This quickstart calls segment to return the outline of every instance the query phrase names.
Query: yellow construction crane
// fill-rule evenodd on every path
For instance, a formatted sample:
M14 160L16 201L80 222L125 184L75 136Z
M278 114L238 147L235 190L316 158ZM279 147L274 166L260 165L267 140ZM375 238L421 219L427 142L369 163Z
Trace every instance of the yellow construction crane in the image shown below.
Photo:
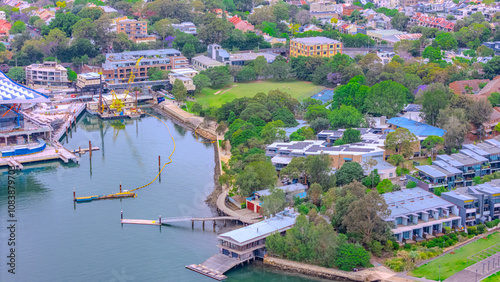
M125 95L124 95L123 99L119 99L116 94L116 93L113 89L111 92L112 98L112 102L110 106L108 106L112 109L116 110L116 112L121 112L123 107L124 107L124 102L127 97L129 93L131 88L131 84L134 80L135 79L134 70L138 71L140 62L143 57L140 57L137 61L134 68L132 69L127 83L128 87L124 92Z

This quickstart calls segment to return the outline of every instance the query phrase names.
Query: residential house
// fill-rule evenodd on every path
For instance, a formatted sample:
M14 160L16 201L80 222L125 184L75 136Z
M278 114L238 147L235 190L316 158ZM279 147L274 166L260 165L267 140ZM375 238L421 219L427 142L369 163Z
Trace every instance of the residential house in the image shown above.
M183 22L179 24L172 24L172 27L176 30L178 30L182 32L194 35L197 35L197 29L195 25L191 22Z
M259 213L263 202L259 198L270 195L271 193L268 188L267 190L255 191L253 194L253 196L246 198L246 208L254 212ZM306 188L303 184L299 183L292 184L276 187L276 189L280 189L284 191L285 195L296 196L305 196Z
M193 84L193 80L192 78L199 72L190 68L182 68L184 69L180 69L172 70L168 75L169 80L171 85L175 85L174 84L176 80L180 80L183 84L187 91L192 92L196 90L196 86Z
M401 40L417 40L423 35L419 33L411 34L409 34L393 29L388 29L384 30L366 30L366 35L377 42L380 43L384 41L389 45L393 45Z
M462 223L458 207L454 204L429 192L417 187L418 188L404 189L399 191L386 193L382 195L388 205L391 212L390 216L383 219L390 224L391 230L395 237L397 242L404 244L410 244L444 235L444 227L461 230L462 228Z
M358 10L360 13L363 9L364 8L354 5L347 5L349 6L344 6L343 9L342 15L351 16L351 15L354 10Z
M500 55L500 41L495 41L497 42L485 42L481 45L483 45L489 48L494 50L496 55Z
M10 35L11 23L5 20L0 20L0 37L8 37Z
M454 22L448 21L444 18L430 17L426 16L419 12L418 12L412 17L411 18L409 24L413 26L416 25L433 28L436 28L440 30L449 32L453 31L454 25L456 24L452 23Z
M433 135L443 137L446 132L446 130L436 127L420 122L403 117L395 117L386 121L390 126L388 127L392 130L396 130L398 128L406 128L412 133L421 141L429 136Z
M244 32L250 31L254 31L254 26L246 20L243 20L236 15L228 19L228 21L234 24L235 28Z

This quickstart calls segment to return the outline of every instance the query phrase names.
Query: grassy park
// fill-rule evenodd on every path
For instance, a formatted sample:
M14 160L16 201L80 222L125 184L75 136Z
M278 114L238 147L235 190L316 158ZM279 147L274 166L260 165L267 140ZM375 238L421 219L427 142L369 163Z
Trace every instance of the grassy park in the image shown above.
M498 272L482 280L482 282L496 282L500 281L500 272Z
M440 275L441 281L464 269L467 267L467 257L475 254L487 248L500 242L500 232L495 232L495 233L488 235L486 239L479 239L474 242L455 250L455 254L449 253L430 262L412 271L410 275L420 278L424 278L437 281Z
M289 94L293 97L300 101L317 93L324 89L324 87L315 85L309 82L299 81L277 81L267 80L265 81L257 81L246 83L233 83L221 89L204 88L200 93L195 95L196 101L202 105L205 105L218 107L227 102L229 102L237 98L248 97L252 97L259 92L268 93L268 91L278 89Z

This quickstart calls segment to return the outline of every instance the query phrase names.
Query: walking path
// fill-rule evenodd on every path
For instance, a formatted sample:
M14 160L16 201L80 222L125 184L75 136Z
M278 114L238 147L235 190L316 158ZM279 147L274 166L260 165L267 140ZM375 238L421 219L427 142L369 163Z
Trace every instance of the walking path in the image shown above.
M251 224L261 221L260 214L258 214L247 209L235 210L234 210L230 208L226 205L226 198L228 195L228 191L230 191L226 189L218 196L217 201L217 205L218 209L228 216L236 218L242 222L244 223Z
M447 282L451 282L478 281L491 275L499 271L500 271L500 253L497 253L475 264L474 264L446 279Z

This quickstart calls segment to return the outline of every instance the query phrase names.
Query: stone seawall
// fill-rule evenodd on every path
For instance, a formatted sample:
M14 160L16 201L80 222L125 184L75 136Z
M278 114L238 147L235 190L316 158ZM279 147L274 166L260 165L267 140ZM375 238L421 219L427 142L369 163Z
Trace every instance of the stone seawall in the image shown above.
M294 272L317 277L334 280L341 281L384 281L388 275L383 275L382 273L378 273L378 271L365 270L357 272L350 272L329 268L322 267L288 260L271 257L264 257L264 264L271 266L284 271L290 272Z

